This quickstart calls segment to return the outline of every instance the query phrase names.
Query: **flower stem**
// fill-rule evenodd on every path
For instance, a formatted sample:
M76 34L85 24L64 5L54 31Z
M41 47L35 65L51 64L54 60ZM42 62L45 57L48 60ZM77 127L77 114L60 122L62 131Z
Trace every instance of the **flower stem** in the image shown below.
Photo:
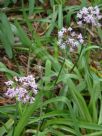
M83 48L83 46L81 46L81 49L77 59L75 63L70 71L70 73L72 73L75 67L76 67L81 55Z

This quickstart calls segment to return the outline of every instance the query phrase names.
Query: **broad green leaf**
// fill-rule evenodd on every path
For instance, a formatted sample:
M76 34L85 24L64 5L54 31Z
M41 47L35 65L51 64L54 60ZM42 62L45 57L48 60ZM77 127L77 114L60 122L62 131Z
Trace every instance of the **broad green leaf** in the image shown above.
M83 119L91 122L92 121L91 116L89 112L88 108L85 101L83 97L79 92L78 90L77 92L75 85L71 79L67 79L67 82L69 86L70 92L73 98L79 109L79 112Z
M53 7L53 12L50 24L49 23L49 28L46 34L46 36L50 36L50 35L54 28L56 23L56 19L58 14L58 10L55 9L55 4Z
M19 23L16 21L15 20L16 29L15 33L20 39L24 47L25 46L29 48L31 48L32 44L32 43L25 32L24 31L21 27Z
M4 135L8 130L9 132L9 130L12 126L14 124L14 120L13 119L9 119L1 128L0 126L0 136L4 136Z
M45 66L45 77L48 77L46 81L45 82L46 86L48 82L49 84L51 77L51 61L49 60L47 60Z
M47 121L45 125L46 126L54 125L55 124L61 124L62 126L62 124L66 126L71 126L72 128L73 124L73 120L72 122L71 118L55 118L57 119L52 119ZM100 125L93 123L85 122L81 121L77 121L77 123L80 128L84 128L90 130L102 131L102 125Z
M29 15L32 15L33 11L34 10L35 0L29 0Z
M94 132L84 135L85 136L101 136L102 135L102 131L96 131L98 132Z
M46 106L47 104L54 103L60 101L65 102L69 108L70 108L71 108L69 103L67 99L64 97L56 97L46 101L43 103L41 103L41 94L39 94L36 99L34 105L33 103L30 107L29 105L29 108L26 109L24 113L24 117L23 115L22 117L19 121L15 129L14 136L17 136L21 134L25 126L27 125L29 117L33 114L31 113L34 113L35 110L43 106ZM76 125L75 121L75 117L74 117L73 114L72 109L70 109L72 114L72 115L74 118L73 117L73 122L74 126L76 130L76 133L78 133L79 136L80 136L80 132L79 134L78 132L77 129L79 127L74 125Z
M34 119L32 117L31 121L28 122L28 124L32 124L36 122L40 121L47 118L49 119L53 117L59 117L57 116L61 117L60 116L64 117L65 115L65 117L70 116L69 112L66 112L66 113L60 110L56 111L55 109L55 111L49 112L41 116Z
M14 57L13 56L12 48L14 44L14 37L13 33L11 29L11 27L6 15L3 13L1 13L0 16L0 22L1 20L0 27L0 39L2 42L4 46L6 52L9 57L10 58Z
M8 69L1 61L0 63L0 72L4 72L9 74L13 76L19 76L19 74L13 71Z
M58 27L60 30L63 26L63 11L61 3L59 6L58 4Z

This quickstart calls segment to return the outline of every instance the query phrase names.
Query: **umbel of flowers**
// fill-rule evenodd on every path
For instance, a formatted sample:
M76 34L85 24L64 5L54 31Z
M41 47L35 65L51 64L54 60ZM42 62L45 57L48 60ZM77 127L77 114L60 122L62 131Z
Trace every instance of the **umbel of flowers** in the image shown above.
M102 15L100 13L100 8L99 10L98 6L94 6L96 7L90 7L86 8L88 7L83 7L77 14L78 22L76 23L80 26L84 26L82 25L87 24L94 26L98 26L98 27L102 25L98 22L102 19Z
M70 50L70 51L74 51L72 50L77 49L78 46L83 44L84 42L83 38L81 33L79 33L75 32L70 26L68 29L63 27L58 33L58 45L61 47L59 48L66 49L67 46Z
M33 75L29 75L26 77L14 77L14 78L13 82L12 80L10 80L6 82L5 83L7 87L7 90L5 94L6 96L12 99L12 98L16 98L16 100L21 102L24 103L33 103L35 99L35 95L36 95L38 91L37 89L37 85L35 81L35 77L34 79Z

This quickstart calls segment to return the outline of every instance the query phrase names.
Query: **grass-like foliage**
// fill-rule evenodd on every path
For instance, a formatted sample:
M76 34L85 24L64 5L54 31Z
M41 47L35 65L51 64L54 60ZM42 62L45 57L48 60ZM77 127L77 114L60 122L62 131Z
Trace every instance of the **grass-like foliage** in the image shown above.
M24 1L17 2L16 0L7 0L0 3L1 8L0 11L0 50L3 50L6 57L16 65L16 69L10 69L1 59L0 66L0 72L4 74L8 81L9 82L4 83L6 87L6 91L1 98L9 99L13 102L11 103L0 106L0 136L71 136L102 136L102 60L98 60L97 56L98 56L102 49L102 0L94 0L88 1L84 0L80 1L73 0L73 4L69 4L67 0L30 0L26 2ZM23 71L20 62L16 56L16 54L20 54L21 52L27 59L26 67L23 66ZM39 59L41 63L40 67L42 70L40 75L33 72L31 69L37 65L39 66L37 62ZM14 17L9 16L11 12ZM16 6L15 10L13 6Z

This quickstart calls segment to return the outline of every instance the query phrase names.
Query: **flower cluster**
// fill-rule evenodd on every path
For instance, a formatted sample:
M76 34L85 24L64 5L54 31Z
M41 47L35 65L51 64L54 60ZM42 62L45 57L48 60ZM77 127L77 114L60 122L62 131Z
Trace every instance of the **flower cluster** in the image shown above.
M36 95L38 91L37 88L37 84L35 82L35 78L31 75L26 76L28 77L14 77L14 81L10 80L6 82L5 83L8 88L6 93L5 94L7 97L12 98L16 98L17 101L21 101L23 103L28 103L26 102L33 103L35 99L35 95Z
M63 27L58 33L58 46L59 44L60 48L65 49L67 46L70 50L71 51L72 51L78 47L80 45L84 43L84 41L81 33L77 33L74 31L73 30L70 26L68 29Z
M98 22L102 19L102 14L101 16L100 11L98 7L99 6L94 6L96 7L87 7L89 8L83 7L77 14L78 22L76 23L80 26L82 26L84 24L89 24L93 26L100 26L102 25Z

